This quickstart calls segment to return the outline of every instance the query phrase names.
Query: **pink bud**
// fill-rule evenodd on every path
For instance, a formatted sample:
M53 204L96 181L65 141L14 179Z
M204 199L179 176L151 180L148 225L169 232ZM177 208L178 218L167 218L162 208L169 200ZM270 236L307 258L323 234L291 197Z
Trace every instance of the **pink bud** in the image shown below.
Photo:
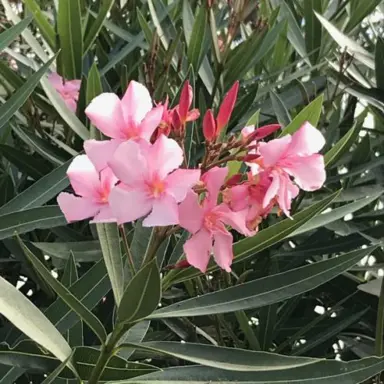
M204 116L203 123L203 133L205 138L207 142L210 142L216 139L217 135L216 126L215 120L211 109L208 109L205 114Z
M277 130L281 128L281 125L279 124L271 124L269 125L263 126L258 128L255 133L255 139L259 140L264 138L265 137L270 135Z
M237 97L238 90L239 86L239 82L237 80L226 95L220 107L217 117L217 131L220 132L224 126L226 126L231 116Z
M179 114L180 120L183 124L187 121L188 113L193 97L193 91L191 86L190 85L188 79L184 84L183 88L180 95L179 108Z
M249 154L245 156L244 155L243 161L246 162L251 162L258 159L259 157L260 159L260 155L258 154Z
M232 176L226 181L225 186L230 187L237 185L241 182L243 175L241 174L235 174Z
M172 110L172 116L171 118L173 130L176 132L179 132L181 129L182 124L181 121L179 113L177 108L176 108Z

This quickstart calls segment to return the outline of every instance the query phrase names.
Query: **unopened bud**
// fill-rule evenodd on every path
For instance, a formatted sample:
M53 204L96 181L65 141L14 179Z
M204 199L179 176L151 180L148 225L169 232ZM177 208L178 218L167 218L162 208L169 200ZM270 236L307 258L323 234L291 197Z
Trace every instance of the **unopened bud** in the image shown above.
M215 140L217 138L216 133L216 123L211 109L208 109L205 114L204 116L203 123L203 133L205 138L207 142L211 142Z

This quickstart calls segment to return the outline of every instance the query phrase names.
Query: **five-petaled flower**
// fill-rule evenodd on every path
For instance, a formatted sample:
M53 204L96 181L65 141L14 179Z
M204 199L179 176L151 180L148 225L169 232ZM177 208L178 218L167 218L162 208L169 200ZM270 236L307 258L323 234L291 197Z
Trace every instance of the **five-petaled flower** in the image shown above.
M68 107L71 111L76 112L81 82L80 80L66 80L57 73L54 72L48 75L48 79L52 86L53 86L63 99Z

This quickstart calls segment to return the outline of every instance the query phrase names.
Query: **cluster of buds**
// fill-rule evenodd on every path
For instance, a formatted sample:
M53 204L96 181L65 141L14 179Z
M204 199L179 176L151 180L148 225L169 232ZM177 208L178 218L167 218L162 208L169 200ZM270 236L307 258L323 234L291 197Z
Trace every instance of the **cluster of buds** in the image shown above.
M199 119L199 110L191 108L193 96L192 88L187 81L181 92L178 106L168 109L168 99L162 104L154 104L146 87L132 80L122 99L112 93L104 93L97 96L84 111L92 123L109 139L101 141L89 140L84 142L85 155L78 155L66 171L75 194L63 192L58 196L58 203L68 222L89 219L93 222L115 222L119 225L143 218L143 226L166 227L166 234L182 229L191 233L184 245L186 260L175 267L191 265L205 273L211 254L222 269L230 272L233 257L231 229L245 236L254 236L261 221L275 210L290 217L291 202L298 194L300 190L313 191L322 187L326 177L323 156L318 153L324 145L324 138L316 128L305 122L292 136L288 134L268 141L262 140L282 128L277 124L256 128L252 126L244 127L239 135L225 136L223 130L229 121L236 101L239 85L235 83L223 100L216 117L211 109L207 111L202 120L202 129L205 139L205 156L196 168L183 168L184 160L183 141L188 122ZM239 161L246 166L246 173L229 174L230 161Z

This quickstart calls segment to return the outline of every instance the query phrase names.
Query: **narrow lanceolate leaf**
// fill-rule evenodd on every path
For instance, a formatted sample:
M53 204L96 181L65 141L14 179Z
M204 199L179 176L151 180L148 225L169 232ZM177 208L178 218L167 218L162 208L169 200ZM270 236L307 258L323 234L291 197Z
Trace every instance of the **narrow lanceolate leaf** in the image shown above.
M272 91L271 90L270 95L270 96L274 112L275 112L278 122L283 126L287 126L289 125L291 121L291 117L286 107L281 99L277 94Z
M61 62L65 79L69 80L76 79L81 79L82 71L83 42L82 35L81 10L79 0L71 0L69 1L60 1L57 19L57 25L60 48L61 49L59 58Z
M0 133L1 130L15 113L27 100L30 95L46 72L53 61L54 61L55 57L54 57L45 64L26 81L10 98L6 103L0 106Z
M378 88L382 91L384 90L384 41L380 36L377 40L375 50L375 71L377 87Z
M285 369L255 373L253 372L235 372L198 365L164 369L163 371L135 378L134 382L140 384L160 384L164 383L203 384L209 383L216 384L220 383L237 384L298 384L350 384L361 383L381 372L384 368L384 362L382 358L374 357L346 362L331 360L318 360L318 362L293 369ZM117 384L131 384L133 381L122 381Z
M114 0L102 0L100 4L96 19L91 23L91 27L87 29L84 39L84 56L91 47L102 27L105 20L106 20L108 13L111 9L114 2Z
M321 42L322 34L322 29L320 21L316 17L314 11L321 13L322 4L321 1L313 0L304 1L305 31L305 43L307 52L310 60L313 65L317 63L320 53Z
M214 346L207 344L184 343L174 342L152 341L154 342L147 342L135 345L139 348L151 350L173 356L177 358L212 367L235 371L251 371L255 372L262 371L271 371L281 369L295 368L315 363L318 359L310 358L294 358L287 356L264 352L251 351L237 348L230 348Z
M18 290L14 286L7 282L4 278L0 277L0 313L4 316L15 326L19 329L26 335L49 351L61 361L65 361L71 353L71 349L65 339L53 325L35 305L30 301Z
M74 350L69 357L59 365L58 365L56 369L51 372L44 380L41 384L50 384L54 382L61 373L66 367L68 363L72 357Z
M107 335L105 330L99 319L79 300L62 284L55 278L52 275L46 268L24 244L19 237L19 242L26 255L37 271L58 295L72 310L76 312L79 316L94 332L102 343L106 341Z
M337 191L325 199L294 215L292 220L288 218L257 233L255 236L243 239L234 244L234 263L242 261L274 244L280 242L315 216L321 212L331 204L334 199L339 195L340 191ZM173 282L179 282L187 280L200 274L195 269L189 268L184 270L173 270L168 274L172 277L165 276ZM209 271L217 270L217 266L213 265L209 267Z
M29 25L33 18L29 17L28 17L18 23L0 34L0 51L3 51L17 36L21 34L22 31Z
M162 318L177 317L198 316L216 314L261 307L286 300L290 298L313 289L330 280L347 270L358 262L365 256L370 254L376 247L365 248L345 254L341 256L308 265L292 270L263 278L237 286L183 301L155 311L149 318Z
M24 0L25 4L34 17L36 25L37 25L41 34L47 43L50 47L50 48L54 50L56 45L55 36L55 31L53 27L49 22L43 13L38 3L34 0Z
M0 216L12 212L39 207L46 203L67 187L69 183L68 177L66 176L66 172L72 159L64 164L58 167L18 195L0 208Z
M97 224L97 231L104 260L110 280L116 304L118 307L122 298L124 289L124 277L123 273L124 269L120 244L118 226L114 223L107 223L105 224Z
M160 300L161 290L160 274L157 265L156 259L153 259L138 272L129 283L126 288L117 313L119 322L124 323L131 323L144 318L151 314L157 307Z
M292 134L296 132L305 122L309 122L311 124L316 127L319 121L323 102L323 95L320 95L308 105L293 119L291 123L284 128L280 135L281 136L288 134Z
M58 206L43 206L45 207L34 208L10 213L0 216L0 239L4 239L13 236L15 232L22 234L37 229L44 229L62 226L68 224Z
M103 89L99 72L96 63L93 64L88 74L86 93L86 101L87 105L97 96L103 92ZM102 139L102 135L100 131L95 127L91 124L90 132L90 136L95 139L100 140Z
M292 233L291 232L291 236L295 236L326 225L342 218L351 213L355 212L371 203L377 199L382 195L382 191L372 196L366 197L345 205L341 207L333 209L332 211L314 217L301 227Z

